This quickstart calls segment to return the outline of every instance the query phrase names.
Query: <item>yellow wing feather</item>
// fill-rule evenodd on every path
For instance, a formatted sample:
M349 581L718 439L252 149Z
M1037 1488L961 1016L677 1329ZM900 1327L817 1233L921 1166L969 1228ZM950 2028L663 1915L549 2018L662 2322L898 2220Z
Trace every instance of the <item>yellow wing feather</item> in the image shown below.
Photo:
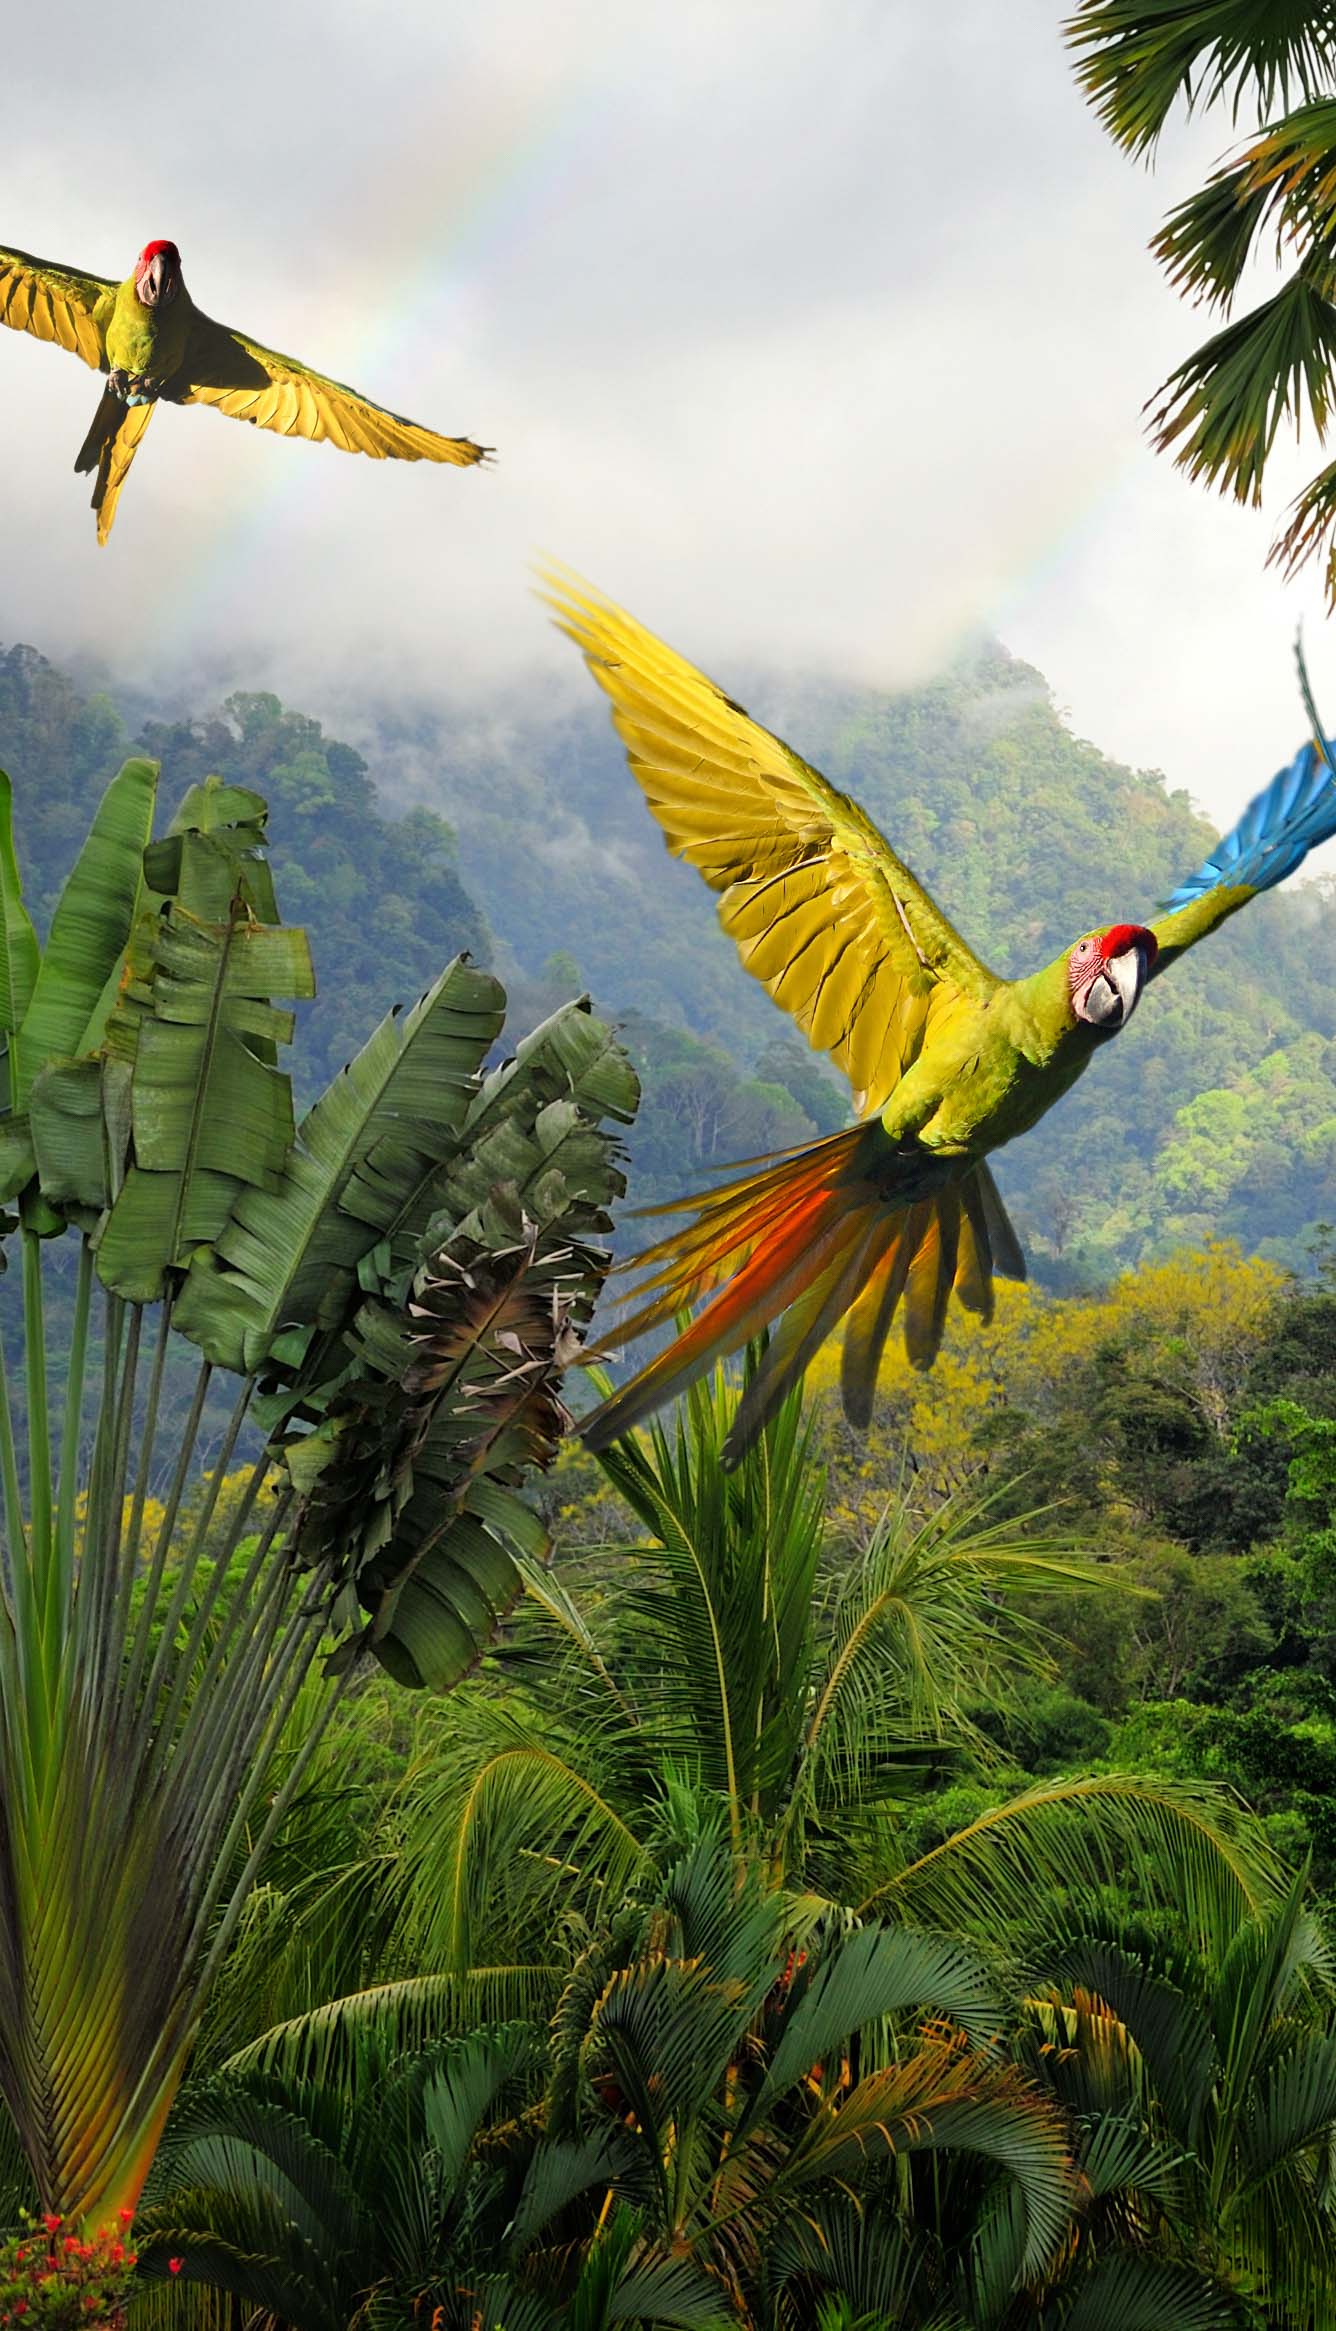
M487 449L466 438L448 438L380 407L353 390L196 312L183 369L168 391L175 402L204 404L279 434L332 443L341 450L385 458L469 466L486 459Z
M861 1110L879 1111L921 1048L935 1013L964 996L983 1003L1000 984L966 945L862 810L687 662L611 603L572 577L546 570L544 596L609 697L631 767L673 854L693 864L719 896L719 915L745 966L790 1014L815 1048L828 1052L851 1081Z
M117 287L115 281L67 269L19 251L0 249L0 323L60 346L77 355L93 369L105 369L104 330Z

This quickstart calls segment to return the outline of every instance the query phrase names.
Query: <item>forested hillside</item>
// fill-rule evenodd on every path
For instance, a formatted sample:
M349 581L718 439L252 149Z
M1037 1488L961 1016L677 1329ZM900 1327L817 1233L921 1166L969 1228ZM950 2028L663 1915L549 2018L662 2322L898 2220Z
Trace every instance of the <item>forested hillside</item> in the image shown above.
M1306 1226L1336 1212L1336 991L1329 975L1336 902L1322 881L1262 899L1152 990L1132 1025L1033 1137L1001 1158L998 1175L1041 1274L1099 1279L1112 1267L1216 1229L1289 1261L1301 1255ZM932 684L896 698L771 675L729 677L749 709L860 799L987 962L1003 974L1031 969L1092 923L1145 918L1207 851L1213 829L1156 774L1130 772L1069 732L1041 676L995 647ZM824 1096L788 1075L789 1026L738 968L698 877L666 856L599 702L555 721L538 713L472 731L387 711L373 722L380 772L402 797L437 799L457 830L464 877L482 901L499 940L528 968L564 947L601 1000L639 1008L722 1045L739 1065L784 1082L814 1115ZM1291 756L1303 729L1297 702L1293 734L1276 737L1275 765Z
M40 916L48 909L99 786L129 748L163 760L167 800L208 770L262 787L274 805L275 869L286 914L311 926L322 981L301 1056L310 1082L326 1079L370 1029L387 994L412 997L448 953L463 946L507 977L517 1028L584 984L623 1023L646 1085L633 1151L635 1192L646 1202L675 1192L710 1167L802 1139L843 1121L844 1090L738 967L699 879L667 857L598 701L552 708L524 699L489 721L418 706L365 706L355 750L270 694L238 694L183 719L129 723L109 695L88 698L31 647L0 654L0 757L18 788L24 872ZM1336 896L1321 880L1266 897L1153 988L1131 1026L1037 1133L1000 1160L1000 1176L1041 1278L1095 1284L1121 1265L1218 1231L1284 1263L1302 1262L1312 1226L1336 1215L1336 993L1327 968L1336 927ZM1069 732L1038 674L995 647L904 697L759 674L745 692L752 708L863 801L987 961L1006 974L1044 960L1090 923L1146 916L1206 851L1211 828L1156 775L1127 771ZM1296 733L1276 738L1276 763L1298 742Z

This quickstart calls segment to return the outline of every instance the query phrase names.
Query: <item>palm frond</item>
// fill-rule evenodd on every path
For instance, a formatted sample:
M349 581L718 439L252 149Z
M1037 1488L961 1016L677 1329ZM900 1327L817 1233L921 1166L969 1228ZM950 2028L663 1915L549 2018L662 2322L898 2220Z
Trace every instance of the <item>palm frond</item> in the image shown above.
M921 1857L889 1871L865 1895L860 1912L896 1913L976 1934L1002 1919L1026 1926L1044 1892L1050 1894L1055 1918L1062 1904L1093 1897L1113 1883L1144 1904L1168 1901L1204 1946L1222 1946L1249 1913L1279 1892L1278 1872L1268 1848L1224 1794L1127 1774L1111 1774L1041 1782L984 1813Z
M1168 1980L1150 1971L1139 1954L1105 1941L1072 1942L1057 1955L1056 1980L1085 1987L1111 2010L1142 2060L1152 2087L1180 2144L1194 2151L1200 2143L1218 2067L1214 2038L1205 2008ZM1132 2099L1118 2099L1120 2110Z
M1274 2180L1278 2167L1295 2155L1328 2156L1336 2126L1336 2035L1303 2033L1258 2076L1245 2113L1239 2116L1239 2137L1247 2183L1268 2184Z
M934 2277L927 2238L885 2207L862 2207L851 2194L823 2196L773 2229L766 2246L765 2282L776 2297L785 2331L808 2331L815 2297L842 2299L854 2320L917 2324L932 2306ZM932 2322L947 2331L948 2317L933 2309Z
M1237 2294L1183 2267L1146 2256L1114 2253L1099 2260L1084 2278L1069 2313L1063 2319L1065 2331L1229 2331L1240 2322Z
M1273 226L1278 260L1289 246L1301 251L1307 246L1329 247L1336 220L1336 104L1326 96L1267 126L1232 162L1213 173L1205 186L1174 209L1151 244L1175 285L1187 294L1227 308L1265 226Z
M1152 240L1151 248L1162 263L1171 283L1184 295L1227 311L1268 218L1274 217L1282 198L1274 180L1258 177L1246 158L1214 172L1205 185L1174 208Z
M358 2294L339 2273L339 2251L307 2241L285 2213L281 2200L255 2183L234 2194L213 2186L196 2191L177 2189L168 2206L146 2209L138 2236L140 2276L182 2287L168 2324L176 2331L181 2299L194 2285L244 2303L261 2322L291 2326L291 2331L347 2331L350 2309ZM170 2274L169 2259L181 2259L180 2276Z
M1330 267L1305 264L1279 292L1208 340L1179 365L1161 390L1152 423L1157 450L1175 449L1175 460L1194 480L1201 477L1238 500L1260 505L1264 469L1283 419L1298 425L1305 410L1321 442L1330 418L1332 365L1336 357L1336 316Z
M1062 1539L1027 1534L1026 1524L990 1518L996 1495L959 1492L926 1518L915 1518L902 1498L889 1505L863 1554L838 1576L819 1631L830 1646L814 1686L788 1818L793 1823L810 1813L837 1826L841 1812L875 1802L883 1769L907 1753L951 1745L977 1750L987 1746L966 1713L971 1705L1019 1706L1025 1690L1053 1673L1053 1649L1040 1627L1016 1603L1081 1587L1108 1592L1109 1580Z
M935 2045L925 2040L911 2057L856 2084L839 2103L814 2118L776 2170L766 2196L767 2208L782 2209L813 2183L860 2181L893 2157L940 2150L978 2153L1008 2174L1022 2195L1025 2223L1020 2270L1029 2277L1038 2274L1059 2248L1080 2191L1061 2115L1015 2069L974 2055L957 2035L943 2035Z
M983 2046L999 2037L1006 2015L981 1955L955 1939L915 1933L911 1929L868 1926L824 1953L814 1977L796 1996L784 2017L769 2065L751 2109L755 2114L796 2081L811 2064L844 2052L854 2034L873 2021L910 2014L948 2018Z
M530 2158L509 2234L518 2255L524 2253L572 2203L595 2186L610 2187L622 2176L634 2157L632 2147L619 2133L601 2130L574 2140L551 2140L539 2144Z
M554 2002L557 1972L546 1964L471 1967L462 1973L419 1976L381 1984L327 2003L278 2025L234 2053L222 2068L226 2076L255 2071L285 2083L347 2088L369 2045L386 2061L422 2053L444 2038L461 2037L482 2025L543 2020Z
M1311 558L1325 554L1324 580L1329 607L1336 607L1336 462L1323 467L1294 500L1288 522L1268 553L1268 563L1277 565L1288 579L1292 579Z
M664 2183L663 2206L668 2210L667 2164L674 2148L669 2133L711 2111L732 2059L774 1975L772 1965L758 1966L751 1983L721 1979L705 1964L651 1957L613 1976L598 2002L587 2047L589 2054L609 2064L636 2120L647 2153L652 2153Z
M1109 135L1134 155L1152 149L1177 101L1199 108L1228 100L1236 115L1247 97L1268 112L1278 95L1287 104L1292 86L1311 99L1320 95L1336 61L1336 31L1310 0L1083 0L1062 30L1077 59L1077 78Z
M565 1907L577 1897L592 1918L616 1905L644 1860L647 1848L645 1809L622 1791L617 1738L599 1740L544 1724L536 1712L482 1701L464 1710L454 1748L427 1765L412 1790L403 1853L404 1916L430 1962L460 1971L490 1952L492 1942L513 1949L515 1937L550 1939Z
M652 1585L637 1597L648 1659L642 1703L651 1709L660 1753L690 1753L704 1782L728 1807L735 1842L750 1818L767 1819L788 1785L812 1653L812 1597L821 1547L823 1480L814 1464L797 1394L784 1401L731 1474L723 1466L723 1448L736 1414L740 1394L718 1372L691 1388L673 1429L659 1423L599 1453L600 1468L649 1534ZM747 1382L760 1362L754 1351L748 1359Z

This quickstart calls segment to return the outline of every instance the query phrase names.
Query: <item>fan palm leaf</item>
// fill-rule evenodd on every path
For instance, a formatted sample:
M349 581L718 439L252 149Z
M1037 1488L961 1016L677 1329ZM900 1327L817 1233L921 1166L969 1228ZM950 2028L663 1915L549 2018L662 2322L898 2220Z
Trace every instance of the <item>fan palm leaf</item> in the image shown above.
M1235 123L1249 98L1266 114L1278 101L1286 108L1170 214L1152 247L1185 295L1228 311L1254 259L1273 235L1277 257L1296 262L1280 289L1190 353L1152 400L1154 440L1189 472L1244 500L1257 504L1279 427L1310 418L1320 441L1328 425L1336 335L1332 257L1336 212L1336 109L1330 96L1336 37L1329 10L1311 0L1083 0L1064 28L1086 96L1111 136L1130 153L1150 153L1179 99L1189 108L1227 106ZM1336 605L1335 508L1330 467L1303 489L1270 556L1291 572L1325 548L1328 598Z
M1336 61L1336 31L1310 0L1082 0L1063 28L1077 58L1078 79L1107 131L1132 154L1154 146L1176 102L1203 107L1229 101L1236 114L1246 91L1265 109L1296 87L1306 97L1318 94Z

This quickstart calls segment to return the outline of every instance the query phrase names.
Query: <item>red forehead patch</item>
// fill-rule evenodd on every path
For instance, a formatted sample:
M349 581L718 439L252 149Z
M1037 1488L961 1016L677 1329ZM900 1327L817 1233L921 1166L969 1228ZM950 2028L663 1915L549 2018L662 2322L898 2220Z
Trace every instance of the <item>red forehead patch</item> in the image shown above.
M1153 932L1147 928L1123 923L1112 927L1098 936L1101 960L1106 962L1134 945L1140 945L1147 955L1148 969L1154 965L1158 954L1158 943Z
M164 239L158 239L147 244L141 252L137 262L137 271L142 272L156 256L163 256L179 267L180 261L179 251L174 242Z

